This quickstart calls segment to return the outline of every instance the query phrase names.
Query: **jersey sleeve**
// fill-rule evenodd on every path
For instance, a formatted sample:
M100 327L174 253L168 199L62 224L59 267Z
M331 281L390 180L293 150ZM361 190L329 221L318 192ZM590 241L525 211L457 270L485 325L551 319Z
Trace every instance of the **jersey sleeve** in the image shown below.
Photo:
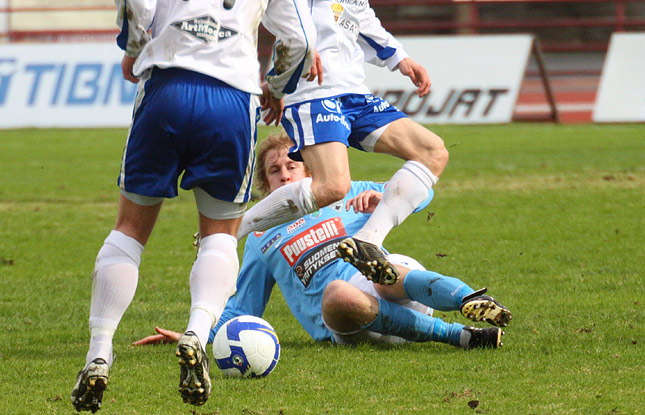
M273 46L272 67L266 75L266 80L274 97L281 98L285 95L294 91L302 75L308 72L313 62L316 39L316 30L305 0L270 0L265 14L262 21L263 25L277 38Z
M145 45L150 39L147 31L153 20L156 8L156 0L115 0L117 11L117 25L120 29L120 33L117 36L116 41L120 49L124 50L126 55L130 57L137 57Z
M251 247L248 238L244 251L241 268L238 277L236 287L237 291L234 295L230 297L218 322L211 330L208 341L212 342L216 333L225 322L235 317L242 315L250 315L262 317L271 294L275 281L270 272L271 268L267 266L255 249Z
M367 181L353 181L349 197L353 197L364 191L368 190L372 190L377 191L383 193L387 185L387 182L384 183ZM428 192L428 197L416 207L413 213L417 213L424 209L429 205L432 200L434 196L434 191L431 187Z
M359 181L353 181L352 184L351 190L354 194L352 195L355 196L362 192L369 190L372 190L383 193L385 189L387 182Z
M401 43L397 40L387 31L383 27L380 21L376 16L372 8L368 7L361 15L360 26L360 31L357 42L363 52L365 62L381 67L386 66L392 71L396 68L399 62L408 57L407 53L403 49Z

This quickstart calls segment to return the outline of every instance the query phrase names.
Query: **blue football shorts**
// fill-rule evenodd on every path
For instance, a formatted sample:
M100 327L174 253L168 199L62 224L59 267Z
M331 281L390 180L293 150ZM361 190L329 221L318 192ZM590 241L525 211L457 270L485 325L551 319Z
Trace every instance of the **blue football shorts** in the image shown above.
M338 97L314 100L285 107L282 124L286 132L294 141L294 145L290 150L290 157L295 160L301 161L300 151L303 147L315 144L336 141L363 151L372 152L374 145L380 136L372 133L383 131L385 126L398 119L407 116L382 98L369 94L346 94Z
M118 184L125 191L143 196L172 198L178 195L177 183L181 175L181 188L188 190L199 187L216 199L229 202L244 203L249 200L251 194L255 144L257 140L256 126L260 116L259 100L256 96L232 87L214 78L192 71L176 68L164 69L154 68L150 76L139 88L131 127L124 151Z

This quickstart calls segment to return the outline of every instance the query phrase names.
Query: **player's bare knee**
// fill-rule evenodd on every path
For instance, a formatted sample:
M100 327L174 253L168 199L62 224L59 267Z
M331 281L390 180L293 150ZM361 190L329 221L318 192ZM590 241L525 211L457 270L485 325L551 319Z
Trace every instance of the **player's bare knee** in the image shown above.
M435 175L439 177L447 165L449 157L448 151L442 138L436 134L422 126L408 120L400 125L398 129L388 130L389 134L384 134L375 147L375 151L381 153L392 154L407 161L415 161L421 163L426 167Z
M339 309L343 304L345 296L345 292L344 288L348 285L345 281L339 280L334 280L329 283L324 290L321 307L323 312L333 312Z
M435 162L435 166L436 164L441 170L442 171L444 170L449 160L449 153L442 141L442 145L441 147L434 150L433 153L432 157Z
M340 313L354 319L359 315L363 314L370 306L370 302L365 297L360 290L343 280L334 280L327 285L323 294L322 305L322 311L331 314Z
M342 332L356 330L356 324L354 321L354 317L349 310L354 308L351 303L352 298L347 296L347 287L350 285L344 281L336 280L329 283L325 289L322 300L321 307L322 315L325 322L331 329Z
M449 153L444 144L443 140L437 137L436 139L424 146L420 147L417 153L413 159L423 164L434 173L437 177L441 175L449 160Z

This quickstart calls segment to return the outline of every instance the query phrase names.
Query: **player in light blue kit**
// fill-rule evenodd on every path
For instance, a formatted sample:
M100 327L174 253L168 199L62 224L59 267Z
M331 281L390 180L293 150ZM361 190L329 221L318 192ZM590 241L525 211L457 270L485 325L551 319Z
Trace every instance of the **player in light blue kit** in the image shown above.
M203 236L201 252L190 273L191 309L187 329L179 341L176 353L180 367L179 391L184 401L194 405L202 405L210 395L209 361L204 346L229 297L234 292L239 265L236 234L250 196L257 122L261 105L280 114L283 106L282 96L293 91L301 76L307 76L313 61L316 33L304 0L223 0L201 1L151 0L116 0L118 15L117 22L122 29L116 42L125 52L122 64L124 78L139 84L131 126L123 155L118 183L121 191L118 216L114 230L108 235L97 257L94 272L89 324L91 335L85 366L78 374L71 396L71 402L77 411L96 411L100 409L113 358L112 339L119 323L135 294L141 255L155 224L163 199L177 196L179 176L183 190L193 190L199 215L199 229ZM266 86L261 87L257 54L257 33L260 22L276 36L274 66L281 69L268 74Z
M337 258L336 247L343 239L354 234L369 217L369 213L378 202L386 184L367 182L353 182L345 199L293 222L272 228L268 231L249 235L246 243L236 292L229 300L220 320L211 333L211 341L219 327L231 318L240 315L262 316L274 285L278 285L292 313L312 338L317 341L331 341L341 344L352 344L364 341L397 343L405 341L437 341L468 349L475 347L497 347L501 345L502 328L513 318L510 311L491 297L484 295L485 290L475 291L461 280L426 270L414 259L401 255L388 255L389 259L399 270L401 277L394 285L374 284L349 264ZM303 179L309 174L304 165L288 158L289 138L283 135L269 137L261 143L258 150L256 176L258 189L268 192ZM485 321L497 327L482 328L466 327L458 323L447 323L431 316L432 310L460 310L463 315L474 321ZM159 334L140 340L137 344L176 341L181 334L157 328ZM430 201L434 193L430 189L427 199L415 209L423 209Z

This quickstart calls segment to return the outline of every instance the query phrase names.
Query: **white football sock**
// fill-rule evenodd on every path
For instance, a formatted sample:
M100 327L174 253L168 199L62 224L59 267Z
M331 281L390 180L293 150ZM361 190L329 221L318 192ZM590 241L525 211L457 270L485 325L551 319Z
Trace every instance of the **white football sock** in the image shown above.
M428 196L429 191L439 179L426 167L417 161L407 161L393 176L386 186L382 199L371 216L361 229L353 236L357 239L381 246L385 238L391 229L404 221Z
M211 328L215 325L222 313L227 301L231 295L235 293L237 276L239 269L239 261L237 253L237 239L229 234L217 233L201 239L199 251L190 274L191 308L190 319L186 331L193 331L200 340L202 347L206 347Z
M104 358L110 366L113 358L112 351L112 340L120 320L134 297L138 280L138 269L144 247L134 239L120 232L113 230L105 240L104 244L98 253L93 274L93 283L89 323L91 335L89 351L86 356L86 364L99 357Z
M312 178L305 178L303 180L283 186L277 189L255 205L244 214L243 220L237 235L238 240L242 238L251 232L256 231L264 231L289 221L298 219L307 214L315 212L319 209L314 195L311 189Z

